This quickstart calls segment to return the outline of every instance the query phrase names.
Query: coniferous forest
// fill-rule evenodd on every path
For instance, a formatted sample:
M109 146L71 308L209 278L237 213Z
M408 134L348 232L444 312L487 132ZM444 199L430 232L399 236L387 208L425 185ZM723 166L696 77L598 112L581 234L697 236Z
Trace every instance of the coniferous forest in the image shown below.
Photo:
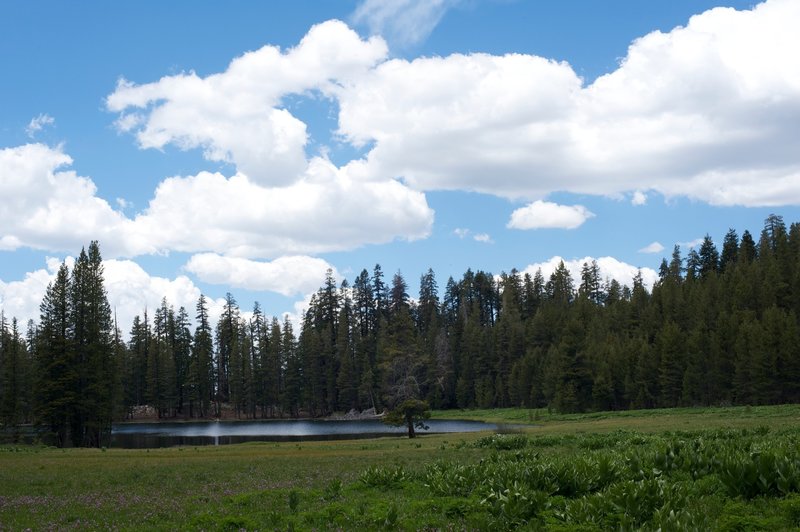
M136 317L132 324L117 324L103 285L103 266L97 241L81 252L71 270L63 263L42 302L40 321L20 324L12 317L0 315L0 422L8 433L25 424L39 427L59 445L100 446L114 422L150 412L163 419L309 417L325 416L338 411L392 408L406 399L423 399L436 409L519 406L569 412L705 405L800 403L800 223L787 227L779 215L769 216L757 239L748 231L729 230L719 248L710 237L684 255L678 247L661 264L658 281L649 291L637 275L631 287L601 277L597 263L584 264L581 272L569 272L562 263L551 275L471 271L441 284L430 269L419 277L419 298L411 300L409 282L400 272L389 276L377 265L338 285L330 271L299 324L265 316L257 303L246 321L233 295L227 294L221 319L212 324L203 295L193 309L174 309L165 298L159 308Z

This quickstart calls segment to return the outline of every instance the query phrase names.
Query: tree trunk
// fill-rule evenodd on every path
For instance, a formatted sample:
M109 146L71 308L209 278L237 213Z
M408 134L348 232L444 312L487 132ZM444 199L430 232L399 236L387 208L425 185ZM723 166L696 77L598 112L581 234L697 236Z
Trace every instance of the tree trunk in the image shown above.
M407 416L406 418L408 429L408 437L411 438L415 438L416 434L415 435L414 423L413 419L411 416Z

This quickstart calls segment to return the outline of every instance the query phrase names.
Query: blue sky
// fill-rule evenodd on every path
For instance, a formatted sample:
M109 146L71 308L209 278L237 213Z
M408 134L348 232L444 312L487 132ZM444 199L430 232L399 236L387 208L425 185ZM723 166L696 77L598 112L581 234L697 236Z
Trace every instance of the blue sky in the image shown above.
M258 300L269 314L298 313L329 267L348 280L379 262L388 278L400 269L414 292L421 273L433 267L440 286L467 269L545 271L563 257L575 269L585 259L597 258L605 275L627 283L639 267L648 280L677 242L685 252L707 233L719 244L729 227L759 233L764 218L775 211L789 222L800 220L800 150L797 145L800 105L799 4L790 0L639 2L471 0L406 1L268 2L5 2L0 10L0 307L23 320L38 317L38 304L58 262L73 256L93 238L101 241L110 298L126 331L133 316L167 296L173 305L191 308L202 291L216 303L230 290L246 311Z

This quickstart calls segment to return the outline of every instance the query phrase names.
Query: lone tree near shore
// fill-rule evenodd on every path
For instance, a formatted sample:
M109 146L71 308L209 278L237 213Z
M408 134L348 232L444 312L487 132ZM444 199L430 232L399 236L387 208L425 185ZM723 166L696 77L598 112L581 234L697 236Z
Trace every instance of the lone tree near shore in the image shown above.
M430 408L428 402L415 399L408 399L399 404L396 408L391 411L383 418L383 422L389 425L396 426L401 426L406 425L408 430L408 437L413 439L416 435L415 428L424 430L428 428L423 421L430 418Z

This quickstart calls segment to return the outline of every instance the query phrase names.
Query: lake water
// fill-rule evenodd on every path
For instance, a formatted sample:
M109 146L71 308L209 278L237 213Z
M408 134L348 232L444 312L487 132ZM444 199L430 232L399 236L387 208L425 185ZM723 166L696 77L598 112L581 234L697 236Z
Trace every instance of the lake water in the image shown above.
M407 427L390 427L377 420L358 420L350 421L328 420L259 420L253 421L190 422L162 423L127 423L114 425L111 437L111 446L125 448L152 448L173 446L216 445L260 441L297 441L351 439L407 434ZM473 432L497 430L497 425L474 421L452 420L426 420L427 430L416 429L418 434Z

